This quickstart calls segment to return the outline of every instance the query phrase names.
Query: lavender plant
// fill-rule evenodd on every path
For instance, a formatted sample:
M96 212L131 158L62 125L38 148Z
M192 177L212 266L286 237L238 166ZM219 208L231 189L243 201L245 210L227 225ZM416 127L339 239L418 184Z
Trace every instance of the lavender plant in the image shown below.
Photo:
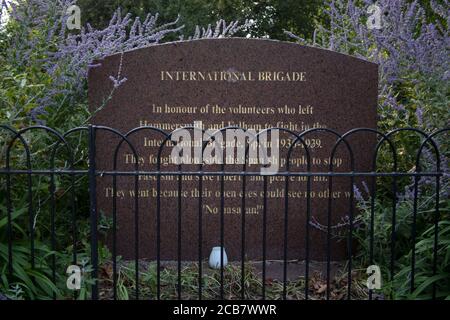
M402 127L418 127L428 133L448 126L450 117L449 99L450 95L449 85L450 67L449 53L450 43L449 31L450 13L448 0L430 2L431 10L436 17L435 22L428 22L424 9L417 1L395 0L380 0L375 3L378 9L380 24L373 27L372 15L378 11L369 9L375 2L368 0L328 0L325 14L329 19L329 26L318 26L311 40L307 41L287 32L292 37L301 43L352 55L379 64L379 129L386 131ZM442 178L440 191L435 188L435 178L426 177L418 178L416 230L416 289L411 295L409 284L411 273L411 229L413 218L416 179L396 179L400 193L392 196L390 179L379 179L376 199L367 198L370 193L366 192L366 196L355 186L355 193L361 213L356 219L356 235L362 249L360 253L363 264L368 261L370 230L372 218L371 200L374 200L374 228L376 261L385 271L389 270L389 259L391 252L391 236L394 231L396 235L396 257L400 262L396 265L394 283L397 290L394 294L394 298L430 298L432 286L437 286L439 298L450 297L450 288L443 279L448 278L448 259L438 259L436 276L431 273L433 261L435 205L436 193L440 193L439 239L438 250L440 256L447 257L450 253L448 243L449 202L448 198L449 146L447 133L434 139L440 150L441 169L446 173ZM416 172L415 159L422 137L401 133L391 137L397 148L399 170ZM436 171L437 156L429 145L423 150L420 171ZM379 167L388 172L392 167L392 155L382 150L379 160ZM398 197L396 224L392 226L392 197Z
M376 2L381 14L381 24L379 29L375 28L371 29L367 28L367 21L372 17L368 10L369 6L373 5L373 1L369 0L358 1L354 0L328 0L325 13L330 21L329 27L319 26L313 36L311 41L307 41L287 32L292 37L302 43L320 47L356 56L379 64L380 78L379 94L380 100L380 113L383 119L412 115L402 113L405 109L405 102L397 87L407 82L419 89L425 89L426 85L430 84L447 97L440 96L442 105L438 106L447 112L447 126L448 124L448 108L444 108L444 104L448 105L449 53L450 44L449 31L449 2L445 0L440 4L433 0L430 2L433 13L447 23L440 24L439 20L433 23L427 22L424 10L417 1L393 0L381 0ZM425 103L434 102L433 108L438 108L435 104L439 102L431 95L426 95L418 100L412 101L415 106L413 110L420 126L436 127L432 119L433 112Z
M167 40L167 36L183 39L182 26L178 26L178 19L166 24L158 23L158 14L150 14L143 20L124 14L118 9L105 29L96 29L87 24L79 31L66 30L67 9L75 0L0 0L2 16L7 10L9 20L0 30L0 122L18 128L42 122L61 132L85 123L91 115L87 106L87 76L89 69L97 67L94 61L101 61L105 56L157 44ZM44 265L53 253L42 250L39 256L43 260L43 273L39 274L28 267L28 260L23 259L23 264L14 266L14 270L25 270L19 278L8 281L6 263L0 260L0 292L12 298L51 298L55 293L58 298L73 295L65 291L65 281L56 284L47 280L51 268ZM69 190L64 190L65 181L57 181L59 194L57 202L58 217L56 235L58 246L58 270L64 270L71 261L72 244L67 233L71 202L64 197ZM36 244L40 241L49 248L48 224L51 219L48 204L49 181L37 178L32 180L33 200L39 212L36 216L35 223ZM35 131L26 137L31 149L32 167L36 168L49 168L49 150L54 142L47 133ZM221 20L215 26L199 27L194 35L185 38L191 39L223 37L232 35L247 25L234 22L228 24ZM18 187L13 190L11 196L15 212L25 212L28 205L23 196L26 192L20 187L27 184L18 178L14 181ZM73 137L75 166L86 166L86 139ZM80 178L75 183L76 197L81 206L86 205L86 179ZM114 90L126 81L119 67L110 77ZM80 257L88 257L89 248L85 242L90 236L82 235L77 246ZM25 158L20 147L13 150L14 167L22 167ZM0 139L0 167L4 167L4 152L7 139L4 132ZM5 183L0 183L0 206L5 212L6 194ZM24 232L23 239L14 239L14 246L26 253L22 245L30 240ZM42 280L43 286L37 286L28 280L32 274ZM89 225L81 213L77 222L78 226ZM15 221L19 225L27 225L24 216ZM65 160L57 160L56 166L65 167ZM0 230L0 237L6 238L4 230ZM58 274L58 278L64 279L64 273ZM102 246L99 251L108 251ZM6 218L2 216L4 226ZM13 234L22 234L19 230Z
M210 24L205 28L203 27L197 26L195 30L193 35L188 37L188 40L192 40L206 38L218 38L229 37L234 35L240 31L247 29L251 26L252 22L248 20L241 24L237 21L233 21L227 24L227 22L221 19L222 20L217 21L215 27ZM180 40L184 39L184 35L180 35Z
M19 66L24 70L28 68L40 68L42 79L45 83L43 90L33 100L33 105L22 109L30 117L31 121L57 119L59 114L75 105L82 105L83 109L80 113L84 115L75 122L83 122L89 115L86 105L86 79L89 68L97 67L92 63L109 55L133 49L150 46L163 42L169 34L178 34L181 40L186 37L182 33L183 26L178 26L178 19L166 24L158 24L158 14L148 14L143 22L139 17L134 18L129 14L123 16L120 9L116 11L109 24L105 29L98 30L89 25L83 26L80 32L68 33L66 27L68 17L66 9L77 2L73 0L22 0L16 1L2 0L2 5L9 10L14 30L13 35L9 40L9 45L5 57L9 64ZM226 37L230 36L247 27L249 23L232 22L228 25L225 21L219 20L214 28L210 25L205 28L197 27L195 34L186 38L193 39ZM127 80L120 77L120 67L116 74L110 76L115 88Z

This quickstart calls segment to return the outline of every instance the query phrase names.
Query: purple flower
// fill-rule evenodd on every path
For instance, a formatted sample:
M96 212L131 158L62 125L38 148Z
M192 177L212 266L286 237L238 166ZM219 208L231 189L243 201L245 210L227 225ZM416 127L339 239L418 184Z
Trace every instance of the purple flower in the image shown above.
M393 85L410 78L410 74L420 73L425 77L430 77L446 81L449 76L450 63L449 54L450 43L449 30L450 23L444 27L439 22L433 23L427 22L423 9L417 1L395 0L380 0L375 3L380 8L381 16L381 29L368 30L365 23L369 14L366 9L375 2L368 0L358 1L350 0L327 0L325 13L330 19L330 28L319 26L314 35L312 44L347 54L351 54L378 64L380 73L380 88ZM449 0L444 0L442 4L437 4L436 0L430 2L434 14L450 22ZM395 95L380 95L381 106L392 108L397 111L403 111L404 107L396 101ZM291 33L286 33L298 41L305 42Z
M128 80L127 79L126 77L119 79L121 78L116 78L112 76L110 76L109 79L113 82L114 86L114 88L118 88L119 87L124 83Z
M419 126L422 126L423 124L423 110L422 108L418 106L415 113L416 115L416 116Z
M359 189L356 185L353 185L353 190L355 198L358 202L363 202L365 201L363 196L362 195L361 191Z
M10 17L18 26L18 31L14 33L6 53L9 64L27 67L38 65L52 78L52 82L46 85L42 95L36 98L38 105L45 105L48 110L57 106L63 94L67 105L79 103L80 99L86 99L86 80L89 68L99 66L104 57L134 49L154 45L163 41L168 34L180 33L183 27L178 25L179 19L165 24L159 24L159 14L148 14L144 20L132 17L131 14L123 15L120 9L115 12L107 27L103 29L96 29L88 24L77 33L71 32L66 32L67 8L76 3L76 0L0 0L1 8L8 6ZM241 24L237 22L228 23L220 19L214 27L198 28L199 32L188 38L209 38L230 36L247 27L248 23ZM122 63L115 74L109 75L115 89L123 84L127 79L121 76ZM32 120L41 111L38 107L33 113Z

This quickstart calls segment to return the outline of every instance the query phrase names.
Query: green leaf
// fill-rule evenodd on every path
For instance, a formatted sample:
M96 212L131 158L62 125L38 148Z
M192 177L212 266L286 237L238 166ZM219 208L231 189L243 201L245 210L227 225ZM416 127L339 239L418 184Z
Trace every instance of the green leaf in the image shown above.
M411 296L412 299L417 299L422 292L435 282L436 282L439 280L446 279L450 278L450 274L444 273L446 274L439 274L428 278L418 286L416 290L415 289Z

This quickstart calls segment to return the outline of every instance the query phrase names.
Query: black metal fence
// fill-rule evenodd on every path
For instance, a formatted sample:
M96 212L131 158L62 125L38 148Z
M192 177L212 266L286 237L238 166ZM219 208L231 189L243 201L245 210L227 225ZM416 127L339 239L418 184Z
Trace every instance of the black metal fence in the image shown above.
M117 180L121 177L132 178L135 195L139 193L141 177L154 177L156 181L156 198L151 204L156 210L156 229L139 231L142 205L137 195L133 200L134 233L129 235L129 241L133 243L134 279L132 299L142 299L140 241L140 233L147 232L155 234L156 257L152 262L156 264L154 278L155 290L144 298L162 299L162 273L165 269L161 245L161 215L164 210L161 202L162 176L175 176L178 190L182 189L182 176L218 177L220 183L216 187L219 192L220 246L226 247L224 227L225 189L225 177L240 176L242 195L240 202L241 247L238 262L232 262L240 271L239 298L246 299L247 281L246 220L246 191L249 177L261 176L263 182L260 272L256 274L261 278L260 299L267 299L267 210L268 176L248 169L247 163L228 171L223 163L218 170L206 170L202 164L185 168L179 164L171 171L162 166L161 156L173 134L151 127L139 127L125 134L108 127L92 125L73 129L63 134L44 126L36 126L15 130L7 126L1 126L1 219L5 219L3 243L6 249L4 276L14 281L17 271L14 267L15 257L15 241L28 239L30 269L38 268L42 259L50 260L51 280L58 286L58 274L66 272L60 269L58 251L67 239L72 243L64 245L70 252L72 265L80 264L80 242L88 242L88 270L90 274L87 291L92 299L107 298L118 299L118 275L123 262L118 260L117 237ZM429 134L417 129L409 128L395 130L386 134L373 129L355 129L343 134L324 128L312 129L298 134L279 127L265 130L280 130L291 137L288 145L286 166L273 175L283 177L284 194L280 199L279 215L283 218L283 247L279 264L281 272L279 283L282 288L279 298L286 299L292 298L288 290L288 267L289 191L293 188L288 177L303 177L306 190L305 206L301 213L304 217L304 254L300 268L303 281L304 299L311 299L311 230L319 228L313 220L314 205L310 195L316 177L326 178L329 194L333 191L333 180L346 179L348 213L344 222L346 249L345 269L346 275L346 298L351 299L355 273L353 261L360 250L367 250L367 265L377 264L375 257L377 249L377 201L381 201L390 224L390 246L385 281L394 281L398 259L410 259L410 270L406 276L411 294L416 288L416 247L418 239L417 220L421 219L419 206L422 185L426 184L432 191L431 220L426 220L429 227L434 228L429 277L437 276L439 260L444 258L440 250L439 225L443 217L441 206L443 199L442 194L447 191L446 156L441 142L448 143L448 128ZM144 132L159 134L162 142L157 149L155 169L144 171L137 160L131 164L132 169L122 169L118 159L124 144L136 160L140 155L131 137ZM333 201L330 195L326 200L326 219L322 226L326 235L324 246L324 282L326 286L322 298L331 299L333 252ZM410 256L402 257L397 254L399 232L397 211L401 200L398 196L409 186L412 206L408 222ZM334 144L330 148L329 170L313 170L311 163L311 145L307 140L307 136L325 133L334 137ZM107 177L112 180L111 205L111 224L105 241L101 235L97 188L99 180ZM202 277L208 272L203 265L206 259L202 238L204 234L202 196L202 191L196 199L198 216L197 299L204 299L205 282ZM175 199L178 219L173 228L177 235L176 288L173 298L183 299L182 218L184 209L180 192ZM374 137L372 163L363 165L368 170L358 170L355 165L355 157L350 140L359 133ZM98 134L108 133L116 137L108 147L112 155L112 169L98 168ZM362 180L368 184L365 210L368 219L363 222L357 217L362 215L355 188ZM303 170L292 170L289 164L291 155L299 144L307 159ZM217 298L226 299L226 270L222 251L218 277L219 287ZM354 236L361 224L368 230L367 248L355 248ZM347 168L343 171L335 170L333 160L342 145L346 149ZM111 295L99 295L105 282L100 270L103 264L111 265L109 284ZM44 257L38 255L35 243L37 238L49 244L51 253ZM108 243L112 254L106 260L99 256L99 243ZM80 234L80 221L88 221L90 231ZM408 136L401 149L397 148L399 136ZM437 282L432 283L432 299L437 297ZM367 299L374 299L374 291L367 288ZM203 190L203 178L198 178L198 190ZM63 225L67 234L61 235L59 223ZM27 217L17 217L21 211L26 210ZM39 222L46 227L37 234ZM413 148L414 152L404 148L405 142ZM382 148L384 158L379 159ZM42 190L42 183L49 188ZM74 298L80 296L75 290ZM49 220L41 221L45 215ZM184 129L197 130L191 127Z

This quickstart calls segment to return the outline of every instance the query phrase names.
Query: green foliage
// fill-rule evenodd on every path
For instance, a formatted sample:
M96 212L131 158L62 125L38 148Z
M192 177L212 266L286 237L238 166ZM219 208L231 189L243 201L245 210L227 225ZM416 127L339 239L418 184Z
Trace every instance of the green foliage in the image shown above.
M438 259L436 274L433 276L434 242L435 226L431 227L419 235L416 246L415 288L411 293L409 289L411 269L406 263L395 276L394 285L397 289L393 298L400 299L418 299L422 300L427 299L432 299L433 286L436 286L436 298L450 300L450 221L443 221L439 222L438 231L438 238L439 240L437 253ZM407 261L411 259L411 251L404 257Z
M117 284L117 299L122 300L135 299L136 281L134 263L120 261L118 265ZM190 262L184 262L181 268L181 297L185 300L198 300L199 276L198 263ZM155 299L157 292L157 268L156 263L141 263L139 273L139 290L141 299ZM245 262L244 282L243 282L245 299L255 300L260 299L261 295L263 282L259 267L251 262ZM229 264L224 269L224 296L227 300L240 299L242 292L241 269L239 264ZM173 300L178 299L178 268L173 264L166 264L162 269L160 275L162 300ZM209 300L220 299L221 283L221 275L220 270L211 270L205 265L202 272L202 299ZM301 276L289 278L286 284L286 299L291 300L298 300L305 299L305 279ZM314 272L309 279L309 300L325 299L325 285L326 281L319 272ZM331 282L330 296L334 299L345 299L347 292L347 276L346 271L335 275ZM271 300L282 299L284 286L281 279L267 277L265 285L266 291L266 299ZM367 299L367 294L361 274L355 275L352 280L352 299ZM107 271L100 287L102 298L107 299L112 299L112 272ZM105 269L111 271L111 265L106 265ZM282 268L282 263L271 268Z
M56 88L55 79L43 67L43 63L55 49L54 39L48 36L51 30L54 17L50 13L40 29L28 28L13 21L7 24L6 30L0 34L0 123L8 125L14 128L20 128L45 121L48 126L65 131L83 123L89 115L87 103L87 95L79 96L77 91L67 85L59 86L57 91L51 89ZM34 118L31 113L38 108L42 108L40 117ZM29 45L33 46L30 53Z
M23 227L29 222L27 206L18 206L19 209L13 210L11 214L12 220L12 249L13 261L12 267L13 273L11 278L9 274L9 263L8 234L7 228L8 224L6 215L0 219L0 292L12 299L34 299L43 300L56 298L61 299L73 298L75 293L67 289L66 284L67 277L66 270L69 265L76 264L82 268L82 287L75 295L76 299L90 299L90 286L94 283L89 273L93 270L90 261L90 223L82 217L77 220L77 241L74 246L62 222L58 227L55 236L58 247L51 251L50 236L45 230L45 224L36 223L34 239L34 250L32 255L30 232ZM111 219L100 215L98 230L101 240L104 238L111 225ZM108 249L100 243L99 248L99 265L104 264L112 258ZM74 250L77 254L77 260L74 264L73 257ZM1 212L6 212L6 207L0 207ZM33 267L31 260L33 254L35 258ZM53 276L53 260L56 273Z
M439 208L440 213L437 231L438 237L436 274L433 273L433 266L435 239L435 195L431 191L418 199L415 229L416 241L412 243L414 202L412 198L400 200L396 206L396 217L395 229L392 223L393 215L393 207L385 204L378 200L374 200L374 209L372 214L371 199L359 201L359 208L361 212L357 219L361 227L357 229L355 236L359 244L358 255L358 264L365 266L375 264L380 266L384 281L383 290L386 296L396 299L431 299L433 284L437 286L437 298L450 298L450 282L448 281L450 273L450 202L446 199L441 200ZM415 290L411 293L411 266L413 245L415 249ZM370 261L371 226L373 218L373 261ZM393 279L391 272L391 258L395 260ZM394 254L392 257L392 238L394 232L395 238ZM445 184L442 188L443 197L449 185Z
M230 21L251 19L256 23L241 36L248 34L255 37L269 37L275 39L287 39L283 30L289 30L306 38L312 37L315 24L320 18L320 13L322 5L318 0L267 0L253 1L231 0L195 0L191 1L173 0L122 0L118 2L114 0L101 1L87 0L78 0L78 4L82 10L82 20L96 26L105 27L115 9L119 6L126 12L143 17L147 12L159 13L161 21L166 22L172 21L180 15L180 25L184 25L184 35L192 35L197 25L204 26L215 23L218 19L224 19Z
M31 242L24 240L14 241L12 246L13 264L12 262L13 277L8 277L9 271L9 253L7 237L7 217L3 217L0 221L0 292L4 292L10 299L21 299L25 298L34 299L49 299L54 296L61 297L60 291L56 286L52 276L50 258L54 255L59 257L59 253L51 251L48 246L39 241L34 241L34 252L36 259L33 267L31 261ZM20 210L12 213L12 223L13 233L20 233L22 238L26 238L26 233L20 222L20 218L26 214L25 207ZM2 207L2 212L6 212L6 208Z

